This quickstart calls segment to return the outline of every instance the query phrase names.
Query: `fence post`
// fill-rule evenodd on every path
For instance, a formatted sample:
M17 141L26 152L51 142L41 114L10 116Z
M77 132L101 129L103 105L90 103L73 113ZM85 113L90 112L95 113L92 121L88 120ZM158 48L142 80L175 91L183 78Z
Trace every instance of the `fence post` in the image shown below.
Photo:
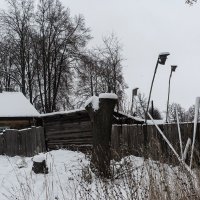
M143 152L144 158L146 158L147 160L148 156L148 130L147 126L149 126L145 123L142 127L143 127L143 138L144 136L143 141Z
M100 95L99 102L99 109L94 111L92 102L91 102L86 106L86 110L87 110L91 119L92 124L93 144L92 156L91 163L92 167L98 171L101 176L108 177L110 176L110 168L111 152L110 148L111 142L111 135L112 123L114 108L117 102L117 98L103 98L104 97Z

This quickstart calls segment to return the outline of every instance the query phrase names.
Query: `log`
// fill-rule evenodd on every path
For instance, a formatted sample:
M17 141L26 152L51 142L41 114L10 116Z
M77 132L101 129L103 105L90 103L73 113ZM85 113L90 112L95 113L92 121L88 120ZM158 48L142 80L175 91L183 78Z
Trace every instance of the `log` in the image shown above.
M99 175L107 178L110 177L110 169L111 151L110 147L111 143L111 138L112 120L113 116L114 108L117 102L117 98L116 94L114 97L116 98L105 98L108 96L104 95L101 95L100 93L99 100L99 107L97 108L93 106L96 106L96 102L94 102L94 99L90 102L86 105L86 109L88 112L91 119L92 124L93 146L91 162L91 167L93 171L98 172ZM96 101L98 97L96 97L95 99Z
M44 157L41 155L36 155L38 156L34 156L33 161L33 165L32 170L37 174L48 174L48 167L46 166L46 162Z

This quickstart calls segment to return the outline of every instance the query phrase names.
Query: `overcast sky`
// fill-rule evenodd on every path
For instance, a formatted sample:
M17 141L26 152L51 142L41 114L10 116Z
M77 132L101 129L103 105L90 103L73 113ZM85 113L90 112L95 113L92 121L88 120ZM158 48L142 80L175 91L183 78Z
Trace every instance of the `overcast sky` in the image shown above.
M184 4L185 0L61 0L65 6L70 8L72 15L79 14L83 14L86 21L86 26L91 28L93 39L90 43L91 47L101 43L102 36L110 34L114 32L121 42L123 46L124 67L124 76L129 88L126 93L130 95L131 88L139 87L140 91L148 96L150 85L159 52L171 52L165 66L159 65L154 84L152 95L155 105L162 110L166 110L167 93L168 87L168 82L170 71L170 65L178 65L177 71L172 75L170 102L177 102L187 109L191 105L195 103L195 97L200 96L200 2L192 6ZM1 0L2 7L5 5Z

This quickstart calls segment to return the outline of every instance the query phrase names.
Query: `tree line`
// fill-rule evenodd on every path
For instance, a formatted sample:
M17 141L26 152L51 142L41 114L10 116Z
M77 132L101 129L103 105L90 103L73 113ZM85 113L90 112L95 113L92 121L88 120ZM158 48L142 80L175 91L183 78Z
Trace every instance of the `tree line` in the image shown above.
M180 122L193 122L195 113L195 105L190 106L188 109L183 108L179 103L171 103L170 105L169 103L169 108L168 112L169 116L169 122L176 123L177 121L176 110L177 108L178 117ZM147 107L147 98L145 95L145 94L139 92L134 98L132 109L133 110L127 109L131 115L144 119L145 119L145 115ZM153 119L159 120L164 118L163 117L162 113L156 106L152 106L152 103L149 109L149 113L152 115ZM200 121L200 115L198 120ZM166 111L163 112L166 114Z
M122 70L122 50L121 45L117 37L113 34L107 36L102 39L102 45L91 49L88 48L88 43L92 38L90 28L86 27L84 16L80 15L75 16L71 16L69 8L65 8L59 0L39 0L37 4L32 0L7 0L8 6L8 10L2 10L0 14L0 84L2 89L6 91L21 91L40 112L47 113L64 109L71 109L80 107L89 96L96 95L103 92L115 92L119 97L121 103L123 100L124 90L127 86L124 81Z
M196 0L186 0L186 2L185 0L186 4L192 5L198 1Z

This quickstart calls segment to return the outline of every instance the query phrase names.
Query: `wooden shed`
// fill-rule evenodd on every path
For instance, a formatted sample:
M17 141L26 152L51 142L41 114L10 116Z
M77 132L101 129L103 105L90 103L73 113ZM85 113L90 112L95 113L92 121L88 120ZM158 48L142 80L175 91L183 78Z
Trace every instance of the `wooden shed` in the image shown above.
M46 141L47 148L50 150L62 148L77 149L81 150L90 149L92 144L92 126L89 115L85 109L77 109L79 110L64 111L45 114L42 114L41 117L43 120L43 124L45 133ZM140 124L144 122L129 115L127 115L121 112L115 111L113 115L113 124Z
M5 129L20 129L30 127L37 124L40 119L39 117L40 115L34 107L24 95L20 92L4 92L0 93L0 131L4 130Z

